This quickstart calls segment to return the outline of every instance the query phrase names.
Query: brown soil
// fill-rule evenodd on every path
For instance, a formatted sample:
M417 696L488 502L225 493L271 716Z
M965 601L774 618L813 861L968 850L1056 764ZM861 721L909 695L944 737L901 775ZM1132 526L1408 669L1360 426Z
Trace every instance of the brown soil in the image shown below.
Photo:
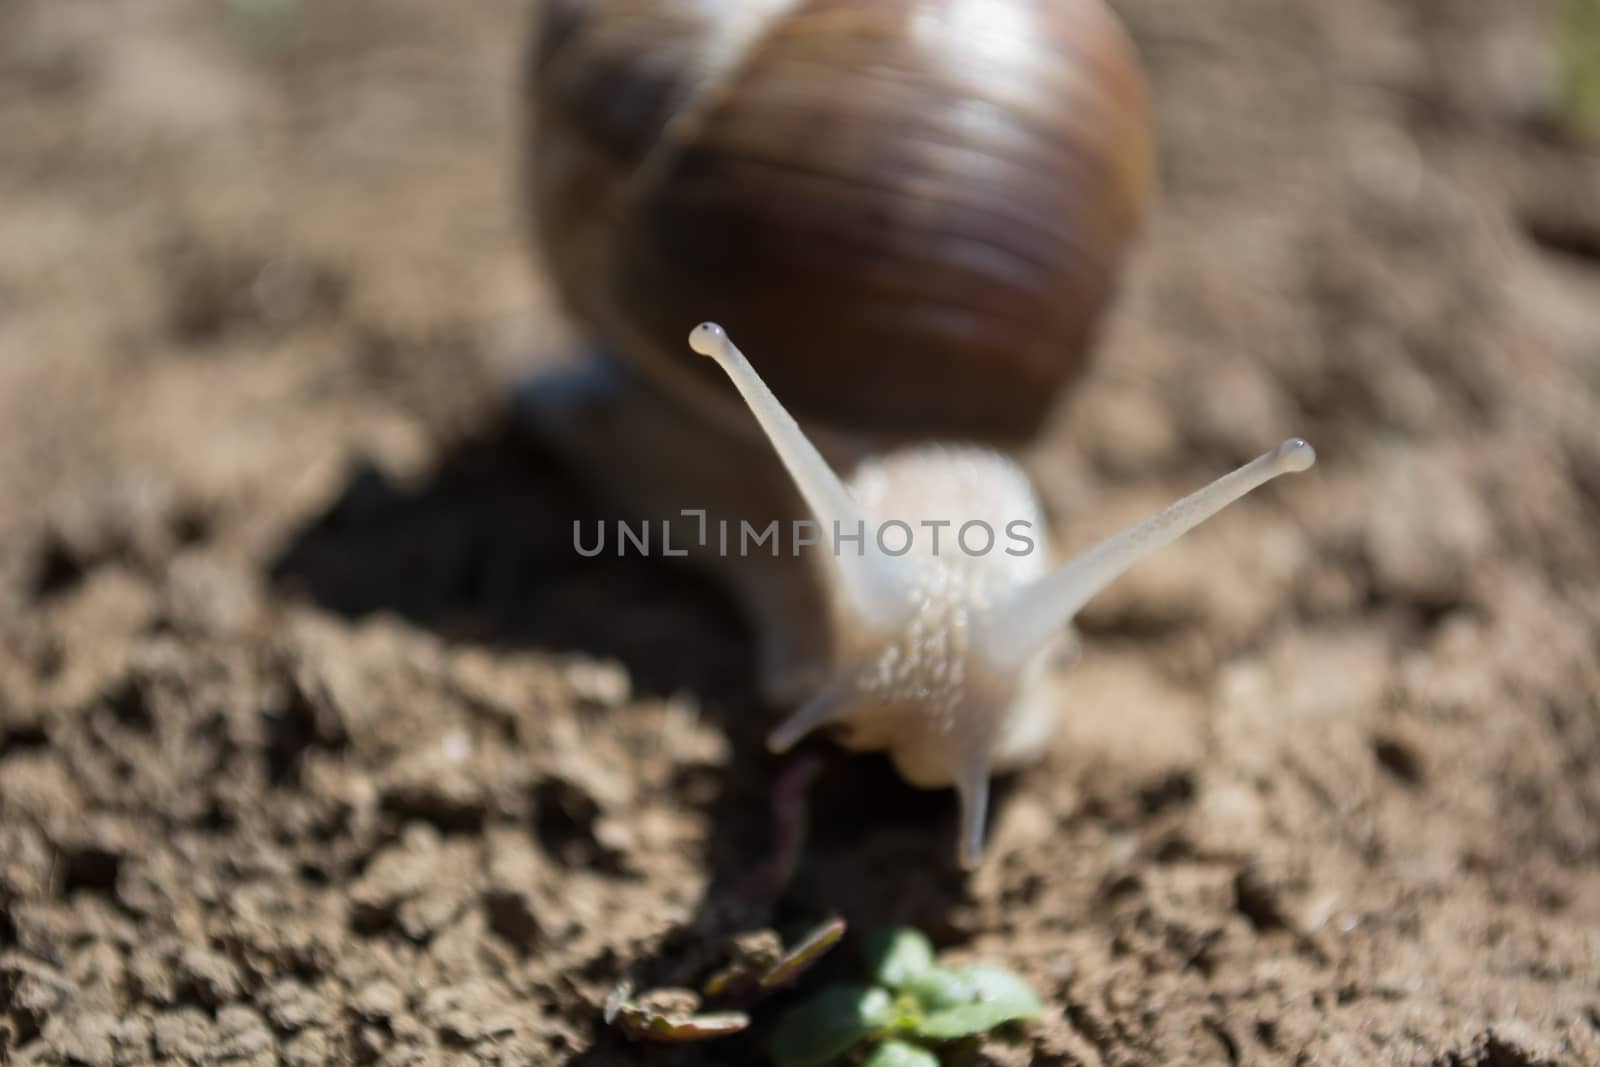
M529 263L515 188L522 3L9 0L0 9L0 1060L19 1063L268 1062L751 1063L758 1053L742 1038L685 1051L628 1045L598 1025L599 1004L619 977L672 978L766 850L767 794L781 764L762 753L749 636L725 601L692 576L646 560L574 561L567 521L593 508L570 478L502 426L509 385L568 342ZM1544 4L1525 0L1123 0L1155 81L1165 197L1093 372L1065 408L1039 471L1074 546L1296 431L1315 441L1324 463L1166 551L1092 606L1069 714L1051 759L1001 792L987 864L969 879L951 870L952 799L901 787L883 762L820 745L812 843L783 917L915 922L955 953L993 957L1029 976L1050 1006L1041 1023L972 1053L975 1064L1600 1063L1600 154L1554 129Z

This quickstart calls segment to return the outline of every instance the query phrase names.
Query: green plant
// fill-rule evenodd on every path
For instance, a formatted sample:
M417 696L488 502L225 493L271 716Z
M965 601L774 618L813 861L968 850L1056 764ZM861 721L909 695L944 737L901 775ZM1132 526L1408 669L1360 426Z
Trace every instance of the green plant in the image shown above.
M308 12L302 0L226 0L221 9L226 32L243 48L265 54L281 52L299 42L305 36Z
M1600 133L1600 0L1562 0L1556 24L1556 43L1561 65L1562 87L1565 107L1570 118L1579 126L1591 132Z
M931 942L915 928L892 928L865 937L862 952L873 984L830 986L793 1007L779 1020L770 1047L777 1067L819 1067L852 1052L866 1050L865 1067L938 1067L940 1045L983 1034L1011 1022L1037 1017L1042 1009L1038 998L1020 977L993 966L944 967L937 964Z

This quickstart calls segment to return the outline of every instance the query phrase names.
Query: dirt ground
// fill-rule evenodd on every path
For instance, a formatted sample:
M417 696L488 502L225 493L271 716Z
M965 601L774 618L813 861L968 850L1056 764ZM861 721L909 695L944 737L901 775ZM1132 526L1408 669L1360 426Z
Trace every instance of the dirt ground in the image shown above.
M767 795L783 764L763 753L750 636L727 602L695 576L646 559L576 561L568 522L595 509L575 480L506 425L510 386L570 345L530 257L518 192L520 0L451 5L425 0L0 0L0 1061L20 1063L754 1063L755 1037L684 1050L630 1045L598 1025L599 1004L619 977L662 981L684 968L768 846ZM811 843L781 917L915 922L954 956L999 960L1030 978L1049 1006L1042 1021L970 1053L973 1064L1600 1064L1600 151L1558 128L1545 4L1524 0L1119 0L1155 85L1163 199L1089 377L1064 407L1035 464L1069 547L1083 544L1295 431L1315 442L1323 462L1162 553L1094 603L1053 756L1000 791L987 863L969 878L952 869L954 801L900 786L884 761L819 744Z

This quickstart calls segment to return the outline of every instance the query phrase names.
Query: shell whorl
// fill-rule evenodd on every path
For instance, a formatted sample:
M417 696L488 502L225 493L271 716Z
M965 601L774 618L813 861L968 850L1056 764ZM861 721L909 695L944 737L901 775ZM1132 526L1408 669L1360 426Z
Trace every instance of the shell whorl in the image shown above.
M680 351L685 314L717 316L761 354L760 370L807 424L895 439L966 438L1011 442L1029 438L1077 370L1145 201L1152 158L1143 83L1128 39L1101 0L771 0L750 4L620 2L600 9L576 0L557 0L536 53L534 191L547 258L569 304L640 371L692 403L728 409L726 387Z

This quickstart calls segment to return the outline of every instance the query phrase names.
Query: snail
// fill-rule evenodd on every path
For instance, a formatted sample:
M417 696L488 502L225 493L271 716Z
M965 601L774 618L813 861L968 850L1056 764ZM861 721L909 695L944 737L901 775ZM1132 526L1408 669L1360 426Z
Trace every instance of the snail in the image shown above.
M759 636L761 688L772 703L801 708L771 739L781 749L821 723L850 726L849 745L886 749L914 785L956 787L962 803L960 860L970 867L981 853L989 773L1039 756L1054 715L1042 651L1087 596L1135 558L1276 473L1310 464L1311 448L1295 440L1089 555L1076 571L1046 572L1042 512L1029 480L1009 454L1029 447L1083 367L1151 193L1154 155L1144 80L1130 39L1103 0L544 0L531 49L529 188L535 232L558 297L596 343L587 360L541 377L523 394L525 423L584 475L621 517L672 523L671 543L690 546L739 601ZM882 551L731 554L707 549L707 527L809 518L829 533L834 522L959 519L1031 529L1037 552L964 561ZM726 341L730 333L751 349L761 375ZM793 419L779 407L763 378L793 407Z

